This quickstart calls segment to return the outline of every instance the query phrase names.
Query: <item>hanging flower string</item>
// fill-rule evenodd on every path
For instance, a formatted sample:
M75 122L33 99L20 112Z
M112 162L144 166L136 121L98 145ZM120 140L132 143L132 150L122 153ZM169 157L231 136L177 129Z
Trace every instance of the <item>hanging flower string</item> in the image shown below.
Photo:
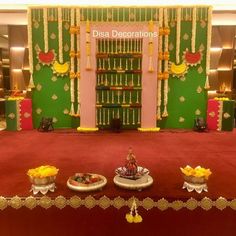
M47 8L43 8L43 20L44 28L43 26L44 30L44 52L48 52L48 21L47 12Z
M75 10L73 7L71 10L71 19L70 21L71 25L70 29L71 37L70 36L71 43L70 60L71 65L70 72L70 86L71 104L70 115L73 116L75 115L74 108L75 96L74 98L75 90L74 86L75 72L75 53L74 42L75 36L74 32L76 31L72 31L73 27L74 27L75 15Z
M87 60L86 65L86 69L89 70L91 69L91 49L90 34L90 22L88 19L86 22L86 54Z
M149 22L149 42L148 46L149 54L149 63L148 70L149 72L153 72L154 68L153 67L153 37L154 27L154 23L151 19Z
M212 25L212 7L209 7L208 10L208 18L207 35L207 44L206 61L206 79L204 88L207 89L209 89L210 88L209 81L208 77L210 72L210 51L211 41Z
M177 19L176 34L176 63L178 64L180 63L180 59L179 55L180 53L180 43L181 27L181 8L177 8Z
M62 63L63 63L63 42L62 27L62 9L60 8L58 8L58 35L59 51L59 62Z
M128 223L140 223L142 222L142 218L141 215L138 214L137 205L135 200L134 199L131 207L130 211L131 212L126 214L126 219Z
M187 72L187 68L188 70L187 64L184 62L180 63L180 48L181 30L181 9L179 6L177 9L177 18L176 35L176 63L172 62L170 64L170 71L172 75L178 77L178 78L184 76Z
M185 60L186 64L192 66L196 66L196 65L201 63L202 57L202 51L200 50L196 52L196 46L195 48L196 40L196 17L197 9L195 6L192 11L192 30L191 47L191 53L187 48L184 53L183 58Z
M158 40L159 44L158 47L159 51L158 62L158 78L157 91L157 120L161 120L161 91L163 75L162 72L162 61L163 49L162 51L163 45L163 41L162 37L163 33L163 8L160 8L159 11L159 36Z
M168 82L169 74L168 70L169 58L168 43L169 45L169 36L170 30L168 24L168 11L166 7L164 10L164 46L164 53L163 57L164 61L164 70L163 74L164 84L164 110L162 114L162 117L168 117L167 105L168 101Z
M195 43L196 35L196 7L194 7L192 13L192 32L191 45L191 49L192 53L195 53L195 45L196 41Z
M43 65L50 65L54 63L56 56L55 51L53 50L49 50L48 43L48 12L47 8L43 8L43 24L44 42L44 51L38 50L37 52L37 56L39 63L41 63Z
M67 62L63 63L63 38L62 21L62 8L58 8L58 40L59 58L59 62L57 61L54 62L52 67L53 71L53 73L57 75L58 76L62 76L62 77L68 74L70 67L70 66L69 62Z
M77 80L77 101L78 105L77 109L76 116L80 116L80 9L76 9L76 25L78 30L77 33L76 37L77 53L77 74L76 72Z
M31 15L32 11L29 7L28 9L28 39L29 55L29 65L30 79L28 87L28 89L35 88L34 82L33 79L33 58L32 41L32 17Z

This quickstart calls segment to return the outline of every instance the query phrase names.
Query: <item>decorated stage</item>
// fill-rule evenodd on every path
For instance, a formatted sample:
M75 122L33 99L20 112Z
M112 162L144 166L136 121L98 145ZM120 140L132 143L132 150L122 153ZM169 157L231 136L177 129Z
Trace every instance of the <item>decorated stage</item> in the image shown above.
M1 225L0 230L1 235L89 235L93 234L100 235L126 235L130 234L141 235L145 234L150 235L235 235L236 206L234 182L236 178L235 165L235 142L236 132L220 132L198 133L190 131L164 131L157 133L143 133L135 131L126 131L119 133L112 133L108 131L100 131L96 133L78 133L73 130L59 130L49 133L41 133L34 130L18 132L1 131L0 159L1 171L0 207L1 211L0 218ZM130 146L133 150L139 164L149 169L151 175L154 180L153 185L141 191L135 191L122 189L114 185L115 169L123 164ZM56 182L56 191L45 196L41 194L34 195L29 192L31 185L26 174L28 169L46 164L55 165L59 170ZM200 194L183 190L183 177L179 168L188 165L195 166L200 165L211 169L212 173L208 182L208 191ZM66 185L68 178L77 172L96 173L106 176L108 183L102 190L86 193L81 193L70 190ZM138 207L138 211L144 221L137 224L131 224L126 221L125 216L130 210L134 198Z

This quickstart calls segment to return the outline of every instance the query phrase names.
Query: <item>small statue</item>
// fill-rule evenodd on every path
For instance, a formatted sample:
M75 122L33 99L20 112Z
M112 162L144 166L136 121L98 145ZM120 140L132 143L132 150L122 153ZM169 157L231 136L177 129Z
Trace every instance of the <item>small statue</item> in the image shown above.
M133 153L132 149L130 146L126 160L126 166L125 164L126 170L126 175L129 176L135 176L137 174L138 168L136 159L134 154Z

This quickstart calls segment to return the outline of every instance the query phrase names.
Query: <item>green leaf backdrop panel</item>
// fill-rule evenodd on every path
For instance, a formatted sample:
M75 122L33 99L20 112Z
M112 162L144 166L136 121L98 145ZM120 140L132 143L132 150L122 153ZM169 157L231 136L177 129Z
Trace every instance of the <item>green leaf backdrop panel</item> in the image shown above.
M68 115L66 111L70 111L70 90L65 91L65 85L70 86L70 80L68 76L63 77L54 75L51 66L44 65L44 66L40 64L41 69L37 71L34 67L34 80L36 88L33 93L33 113L34 127L38 127L42 117L54 117L54 128L70 128L72 125L72 118ZM57 22L51 22L51 20L48 24L48 35L49 49L54 49L57 55L56 60L58 60L58 26ZM33 47L37 44L39 45L40 49L44 51L43 22L41 21L38 29L33 29ZM69 50L65 53L64 48L66 43L70 49L70 36L68 32L65 28L63 22L63 45L64 62L69 60ZM37 65L36 53L34 53L34 65ZM37 85L40 85L41 89L38 89Z
M203 24L201 20L197 22L196 43L196 52L202 44L205 48L203 51L203 59L200 66L191 67L185 77L185 81L170 76L169 83L170 91L168 97L168 110L169 116L157 124L164 128L191 128L193 125L193 120L196 115L196 110L198 115L205 116L206 108L207 94L204 88L206 74L205 70L206 60L207 23ZM33 96L33 112L34 124L37 128L42 116L50 116L56 118L57 122L53 125L56 127L71 127L73 119L68 115L64 114L66 110L70 110L70 94L69 90L65 91L64 88L65 84L70 85L69 77L57 77L53 76L51 68L47 66L40 65L41 69L37 71L35 66L38 64L34 47L37 43L41 49L44 50L43 23L42 17L38 28L32 27L33 33L32 37L33 41L34 73L34 81L37 88L38 83L42 89L35 89ZM182 21L181 30L181 44L180 57L182 60L182 53L187 48L191 51L191 35L192 21ZM48 31L49 49L54 49L57 54L58 59L58 23L50 21L48 24ZM136 14L136 20L147 21L152 19L158 8L150 8L146 11L145 8L137 9L130 11ZM86 21L87 15L94 20L101 21L101 15L103 15L103 20L108 17L106 10L98 9L94 11L86 8L82 10L84 15ZM170 52L170 60L175 63L176 39L176 21L174 27L169 21L171 30L169 39L169 43L172 43L173 48ZM114 21L123 19L122 13L125 12L125 21L129 21L129 9L122 7L113 11ZM70 37L69 30L65 28L65 22L63 22L63 49L66 43L70 49ZM64 51L64 62L70 59L69 55L69 51ZM203 90L199 93L196 91L199 86ZM181 95L185 99L184 102L180 102ZM57 99L52 99L52 95L56 95ZM56 37L53 37L53 32Z
M180 79L172 76L170 76L169 83L168 106L168 110L169 116L156 123L162 128L192 128L194 123L193 122L195 117L198 116L206 117L207 99L207 93L204 88L206 76L205 68L206 64L206 57L207 27L201 27L200 21L197 23L196 42L196 52L202 44L204 45L203 56L201 64L193 67L189 67L188 73L184 77L184 79ZM192 22L182 22L181 27L181 42L180 57L182 60L183 51L187 48L191 51L191 34ZM173 44L174 48L170 52L170 61L175 62L176 40L176 27L172 27L170 36L169 41ZM163 93L162 96L163 99Z

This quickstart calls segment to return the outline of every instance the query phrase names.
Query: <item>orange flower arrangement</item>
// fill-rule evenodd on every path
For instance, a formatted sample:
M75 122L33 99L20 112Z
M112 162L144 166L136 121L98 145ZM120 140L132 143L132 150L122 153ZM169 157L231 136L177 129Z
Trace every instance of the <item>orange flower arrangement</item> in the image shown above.
M159 34L160 36L164 35L164 29L165 28L161 27L159 29Z
M70 34L79 34L80 32L80 28L77 26L71 26L70 29Z
M71 71L70 72L70 79L74 79L76 76L75 72Z
M76 75L77 79L80 79L80 72L77 72Z
M160 51L158 54L158 58L159 60L163 60L163 53Z
M164 71L162 75L163 75L163 79L165 80L169 78L169 72L168 71Z
M164 27L163 32L164 35L169 35L170 33L170 28L168 27Z
M167 51L166 50L163 54L163 59L165 60L169 60L169 52Z
M161 72L159 72L157 78L159 79L157 80L162 80L163 78L163 73Z
M75 51L70 51L69 56L71 57L75 57L76 55Z

